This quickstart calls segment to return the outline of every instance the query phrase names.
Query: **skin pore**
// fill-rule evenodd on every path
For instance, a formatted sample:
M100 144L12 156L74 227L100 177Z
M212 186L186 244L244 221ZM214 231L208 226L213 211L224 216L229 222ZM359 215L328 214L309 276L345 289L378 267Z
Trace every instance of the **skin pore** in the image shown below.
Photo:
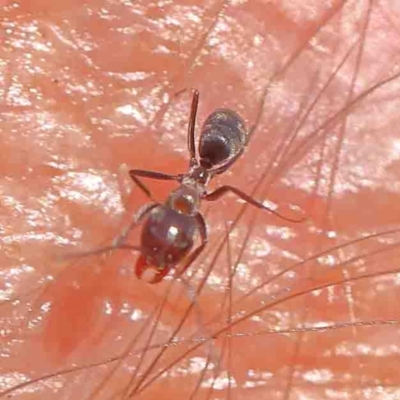
M1 12L1 77L0 132L2 136L1 221L1 349L0 398L37 399L152 399L160 397L182 399L385 399L398 396L399 290L398 216L400 211L397 192L400 145L398 132L400 7L390 0L224 1L132 1L50 2L38 1L7 1ZM177 174L187 170L186 137L191 95L185 88L196 88L201 92L196 135L205 119L217 107L228 107L239 113L255 129L245 154L228 172L212 181L211 188L230 183L260 200L272 201L279 212L292 218L307 216L304 222L292 223L242 204L233 195L202 205L210 238L206 251L180 280L170 278L151 286L134 277L136 254L123 250L83 258L70 256L109 245L148 199L132 184L126 171L133 167ZM174 184L145 180L154 197L162 202ZM130 235L129 242L137 245L139 228Z

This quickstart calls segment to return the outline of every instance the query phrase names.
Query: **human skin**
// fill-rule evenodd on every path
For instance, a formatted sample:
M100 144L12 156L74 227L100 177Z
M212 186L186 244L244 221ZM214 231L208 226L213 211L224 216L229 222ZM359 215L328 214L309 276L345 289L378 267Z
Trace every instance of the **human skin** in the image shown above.
M133 398L289 399L382 399L398 395L399 308L397 226L398 215L399 137L397 130L400 7L388 0L376 1L271 1L232 2L194 1L142 2L6 2L1 12L1 75L2 217L1 392L19 399L87 399ZM296 224L248 206L241 216L242 204L232 195L202 206L208 225L209 243L205 254L178 279L170 277L158 285L148 285L134 275L135 254L123 250L87 257L69 257L110 244L129 222L134 212L149 200L127 179L127 168L147 169L171 173L184 172L187 167L186 135L191 96L190 89L176 96L183 88L200 90L197 134L207 115L218 107L229 107L243 116L249 127L257 124L243 158L209 186L232 184L249 194L259 185L253 197L273 201L284 216L306 220ZM162 201L174 185L148 181L153 197ZM138 244L135 232L128 242Z

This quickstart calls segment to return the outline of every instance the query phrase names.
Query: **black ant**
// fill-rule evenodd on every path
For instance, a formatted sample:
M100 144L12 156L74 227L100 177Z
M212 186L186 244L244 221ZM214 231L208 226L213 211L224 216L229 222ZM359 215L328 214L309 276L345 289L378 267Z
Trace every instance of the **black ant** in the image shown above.
M207 230L205 221L199 209L201 200L214 201L230 191L251 205L270 212L286 220L293 222L301 222L296 220L283 216L254 199L237 188L227 185L222 186L211 192L207 192L206 187L213 177L226 171L243 153L248 141L249 134L241 117L235 112L229 109L218 109L209 115L202 128L199 143L199 161L196 156L195 143L195 123L199 100L199 90L193 90L193 94L188 127L188 149L190 157L188 173L173 175L153 171L134 169L129 171L130 177L147 196L152 202L146 205L136 213L133 221L125 232L117 238L112 246L86 254L91 254L121 248L140 251L140 255L135 268L136 275L150 283L158 283L168 274L171 269L175 269L177 277L181 275L201 253L207 244ZM138 177L162 180L173 180L179 182L180 186L169 195L165 203L161 204L154 201L149 190ZM124 244L127 235L134 226L143 221L140 246L135 246ZM200 234L201 243L192 251L194 244L194 237L197 230Z

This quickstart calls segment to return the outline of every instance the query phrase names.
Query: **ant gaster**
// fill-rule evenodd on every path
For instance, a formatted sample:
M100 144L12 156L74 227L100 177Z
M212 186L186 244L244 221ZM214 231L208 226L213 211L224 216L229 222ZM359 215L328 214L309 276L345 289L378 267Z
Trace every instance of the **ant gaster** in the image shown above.
M188 173L173 175L152 171L134 169L129 171L129 175L138 186L152 201L137 212L133 221L127 230L114 241L114 245L108 249L122 248L140 251L140 255L135 268L135 272L138 277L150 283L158 283L168 274L171 269L176 269L176 276L180 276L194 261L198 257L205 247L207 242L207 230L205 221L200 211L201 200L215 201L230 191L251 205L270 212L280 217L293 222L300 221L285 217L265 206L240 190L234 187L226 185L220 187L211 192L207 192L207 185L211 179L227 170L243 153L249 136L242 118L235 112L229 109L218 109L209 115L202 128L199 143L199 160L196 156L195 143L195 124L199 98L198 90L193 90L193 94L188 129L188 148L190 160ZM150 191L139 178L149 178L159 180L173 180L179 182L180 186L175 190L171 192L164 205L153 201ZM143 222L140 246L133 246L124 243L127 235L134 226ZM200 233L200 244L193 250L195 233Z

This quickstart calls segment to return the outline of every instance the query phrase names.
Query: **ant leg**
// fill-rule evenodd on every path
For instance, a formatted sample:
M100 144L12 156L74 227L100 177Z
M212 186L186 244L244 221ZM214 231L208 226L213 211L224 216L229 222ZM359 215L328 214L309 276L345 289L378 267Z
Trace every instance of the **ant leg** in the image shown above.
M160 204L156 203L151 203L145 205L138 210L134 215L129 225L115 238L110 246L107 246L85 252L76 253L69 255L64 258L71 258L84 257L101 254L107 253L117 249L126 249L130 250L141 251L141 247L127 244L124 244L129 233L135 226L142 222L145 216L154 208Z
M201 238L201 244L193 251L177 274L178 274L179 278L186 287L188 291L189 297L194 306L197 322L198 327L199 325L200 340L207 340L208 337L211 337L205 325L199 305L196 301L196 297L197 293L191 285L185 278L179 276L194 262L204 249L206 247L208 240L207 230L205 222L203 216L198 212L195 217L196 219ZM215 353L215 348L212 340L208 340L208 352L207 363L214 362L217 357Z
M195 132L195 125L198 106L199 100L199 90L192 88L189 89L185 88L175 93L175 96L178 96L187 90L191 90L193 94L188 127L187 145L189 153L190 159L190 167L198 164L196 157L196 150L194 134Z
M129 233L134 227L142 222L145 216L154 208L160 204L158 203L151 203L143 206L134 214L132 220L112 242L111 249L120 248L122 247Z
M182 174L174 175L166 174L154 171L140 170L130 170L129 173L130 177L147 196L150 200L154 201L150 191L147 187L138 177L142 177L159 180L174 180L180 182L182 181L183 176Z
M200 234L201 240L201 244L191 253L189 255L186 259L182 267L176 269L177 273L177 277L184 273L187 268L191 265L205 248L208 241L208 238L206 224L203 217L200 213L196 213L195 217Z
M267 211L277 216L278 217L291 222L297 223L304 222L307 218L296 219L285 216L259 202L240 190L234 187L227 185L218 188L212 192L207 194L203 196L203 199L210 201L214 201L218 199L227 193L230 192L234 193L237 196L248 203L256 207Z
M110 246L107 246L85 252L81 252L72 254L67 256L66 258L70 258L83 257L100 254L106 253L118 249L124 249L140 251L140 247L127 244L124 244L129 233L135 226L142 222L145 216L154 208L160 204L156 203L151 203L145 205L138 210L134 215L129 225L115 238Z
M85 252L74 253L63 257L65 259L85 257L95 255L97 255L109 252L118 249L132 250L137 251L141 251L141 250L140 246L128 245L123 244L116 247L114 245L102 247L98 249Z
M188 139L187 137L188 143L187 142L190 159L190 166L193 166L197 164L196 155L194 133L195 135L195 125L198 106L199 100L199 91L194 88L193 93L192 102L191 107L188 128Z
M118 167L117 174L117 180L120 193L122 202L124 206L125 210L129 208L129 204L130 196L132 192L132 186L131 182L128 177L129 168L126 164L122 164Z

